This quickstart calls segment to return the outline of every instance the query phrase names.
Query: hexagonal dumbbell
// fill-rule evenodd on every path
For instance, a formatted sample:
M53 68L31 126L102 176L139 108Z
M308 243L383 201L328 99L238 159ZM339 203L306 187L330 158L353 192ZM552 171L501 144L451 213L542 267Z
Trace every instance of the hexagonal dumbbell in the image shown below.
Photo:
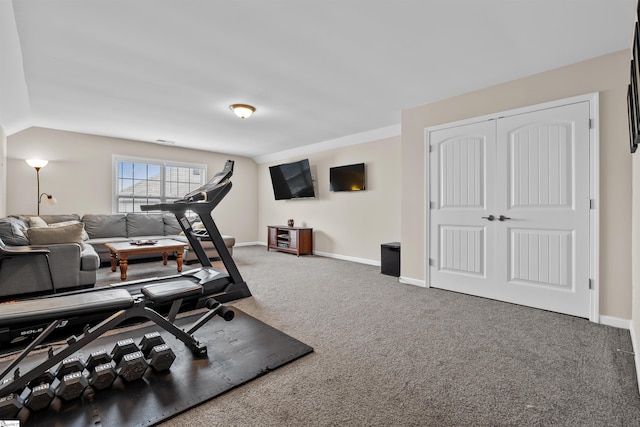
M85 369L85 365L83 361L78 357L69 357L71 358L64 359L59 366L55 376L59 379L61 379L68 374L76 372L81 372Z
M25 401L25 406L27 406L30 410L35 411L42 410L48 407L51 402L55 396L55 393L52 387L52 383L43 383L32 388L30 393Z
M144 353L145 358L149 358L149 353L152 351L153 347L166 343L162 337L159 332L155 331L154 332L148 333L144 335L139 344L140 350Z
M47 408L55 396L53 384L55 380L55 376L51 372L47 371L28 383L31 390L26 399L25 400L25 406L29 408L30 410L35 411L41 410Z
M174 353L170 347L165 343L153 347L148 357L149 361L149 364L155 372L159 372L164 371L169 369L173 363L176 357Z
M89 385L98 390L102 390L107 388L111 386L116 378L117 378L117 374L111 362L107 362L96 366L91 370L89 378Z
M111 362L112 359L110 354L104 349L102 349L91 353L87 359L86 368L89 372L92 372L96 366L105 364Z
M24 402L20 395L16 393L11 393L6 396L0 398L0 420L11 419L15 418L20 410L22 409Z
M124 356L124 355L138 351L139 349L131 338L129 338L124 340L118 341L114 347L111 352L111 356L113 360L116 364L119 364Z
M80 397L88 385L88 381L82 372L76 371L63 376L56 390L56 393L62 400L69 401Z
M135 352L124 355L117 366L116 371L125 381L130 382L140 379L144 374L148 366L148 364L144 357L143 353L140 351L135 351Z

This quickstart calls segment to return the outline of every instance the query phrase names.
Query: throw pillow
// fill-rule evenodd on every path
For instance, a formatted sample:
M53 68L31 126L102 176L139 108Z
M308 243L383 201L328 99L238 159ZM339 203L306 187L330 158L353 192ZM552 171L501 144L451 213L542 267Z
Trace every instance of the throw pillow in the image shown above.
M84 244L82 238L83 224L78 223L60 227L42 227L30 228L27 232L29 239L31 245L46 245L51 244L78 243L84 250Z
M37 216L33 216L35 217L29 217L29 226L32 228L47 227L48 225L43 219Z
M84 224L83 224L78 220L71 220L69 221L65 221L54 223L48 225L49 228L57 228L75 224L81 224L83 225L82 230L82 240L85 241L89 239L89 237L85 229L84 228Z
M25 246L29 244L28 238L25 234L26 228L26 224L22 221L16 218L11 217L8 217L0 219L0 238L6 245L17 246Z

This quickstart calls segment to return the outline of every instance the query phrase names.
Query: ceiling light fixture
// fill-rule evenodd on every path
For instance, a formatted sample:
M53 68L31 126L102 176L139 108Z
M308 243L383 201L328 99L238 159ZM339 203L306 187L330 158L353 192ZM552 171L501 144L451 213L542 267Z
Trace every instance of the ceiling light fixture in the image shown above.
M234 113L237 116L243 119L246 118L250 117L255 111L256 110L253 106L245 104L234 104L230 106L230 108Z

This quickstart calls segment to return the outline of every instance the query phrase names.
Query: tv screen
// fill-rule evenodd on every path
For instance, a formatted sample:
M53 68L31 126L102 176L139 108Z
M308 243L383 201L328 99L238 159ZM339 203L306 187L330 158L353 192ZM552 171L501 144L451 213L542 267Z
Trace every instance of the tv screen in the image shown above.
M330 191L336 192L345 191L358 191L365 190L365 163L355 164L330 168Z
M315 197L314 188L308 158L297 162L278 165L269 167L274 194L276 200L282 200L304 198L311 198Z

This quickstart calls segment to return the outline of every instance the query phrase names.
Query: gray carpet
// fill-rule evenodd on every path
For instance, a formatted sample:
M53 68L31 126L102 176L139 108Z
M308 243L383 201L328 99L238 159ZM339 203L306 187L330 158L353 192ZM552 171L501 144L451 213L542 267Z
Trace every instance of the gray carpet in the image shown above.
M567 426L640 426L640 404L629 332L591 323L587 320L454 293L399 284L396 278L382 275L377 267L315 256L296 257L257 246L234 248L234 258L254 297L232 303L247 313L312 346L316 352L161 424L165 426L199 425L216 426L504 426L554 425ZM176 269L157 262L130 267L140 277L157 273L174 273ZM103 284L105 272L99 272Z

